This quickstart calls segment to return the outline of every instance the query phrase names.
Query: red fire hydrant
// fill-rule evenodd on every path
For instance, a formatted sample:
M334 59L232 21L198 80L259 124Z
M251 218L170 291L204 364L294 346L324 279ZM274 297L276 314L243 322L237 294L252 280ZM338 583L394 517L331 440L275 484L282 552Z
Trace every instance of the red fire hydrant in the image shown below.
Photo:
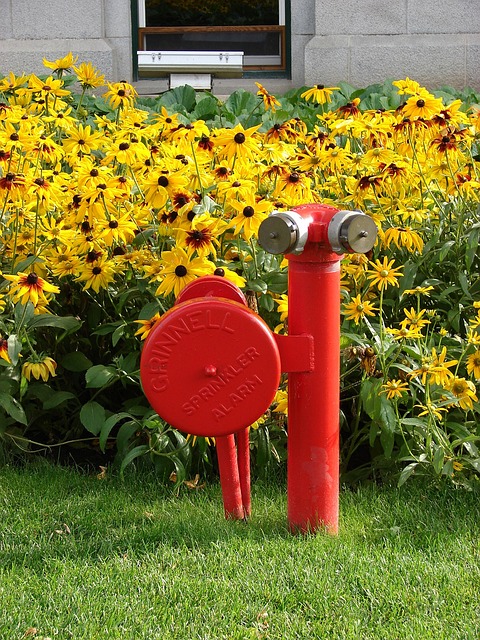
M283 371L288 371L288 431L287 484L288 520L292 530L314 531L321 526L331 533L338 531L339 488L340 316L339 312L340 292L340 261L344 252L368 252L373 246L377 233L376 225L370 217L358 211L340 211L334 207L316 204L298 206L291 211L273 214L261 224L258 241L264 249L275 254L284 253L289 261L288 276L289 309L288 314L288 336L285 340L285 346L293 347L293 341L310 340L310 367L302 366L299 358L295 357L288 368L282 366Z
M184 432L216 438L225 514L231 518L244 518L250 514L250 480L248 427L268 409L278 388L281 372L288 372L289 419L288 424L288 519L292 531L314 531L321 527L332 533L337 533L339 490L340 262L343 252L368 252L374 244L377 231L374 220L360 212L339 210L326 205L312 204L297 207L290 211L271 214L260 226L259 242L265 250L275 254L284 253L289 260L289 293L288 336L273 334L263 320L248 308L240 289L219 277L211 276L197 279L184 289L173 307L158 322L147 339L142 354L140 370L144 391L152 406L168 423Z

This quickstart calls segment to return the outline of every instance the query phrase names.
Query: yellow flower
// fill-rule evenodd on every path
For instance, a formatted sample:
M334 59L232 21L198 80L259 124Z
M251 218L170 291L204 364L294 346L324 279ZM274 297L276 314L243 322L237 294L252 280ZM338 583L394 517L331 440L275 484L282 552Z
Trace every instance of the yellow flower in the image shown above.
M9 355L8 352L8 341L6 338L0 337L0 356L3 360L9 364L11 364L11 360Z
M173 292L174 296L177 297L181 290L190 282L201 276L210 273L215 269L215 265L206 259L198 257L192 259L181 247L177 247L169 251L162 252L162 260L164 267L162 273L163 279L155 294L156 295L167 295Z
M427 401L425 405L421 404L414 405L423 410L417 415L420 417L426 416L428 415L441 421L443 418L442 412L447 413L448 409L444 407L439 407L431 402Z
M242 232L244 238L248 241L254 236L257 236L259 227L262 222L273 209L273 203L265 200L256 201L255 197L252 195L239 202L234 200L229 204L237 211L237 215L231 220L231 224L235 226L235 236Z
M40 360L27 360L22 367L22 374L29 382L32 376L39 381L40 377L45 383L50 377L55 377L57 364L51 357L45 357Z
M113 109L129 107L134 105L135 98L138 95L134 87L130 84L126 82L120 82L118 83L108 83L109 90L105 93L105 98L107 98L110 104Z
M273 113L276 111L276 107L282 104L272 95L259 83L255 82L258 89L257 95L262 97L265 109L268 110L270 109Z
M367 315L369 316L373 316L376 314L374 312L378 310L375 306L366 300L362 301L360 293L348 303L344 304L343 308L345 316L348 320L354 320L356 324Z
M254 155L259 153L259 145L253 137L254 133L260 128L261 125L253 126L245 130L240 123L233 128L221 130L214 141L220 159L225 157L230 161L236 158L253 159Z
M98 149L101 143L100 139L101 135L97 132L92 132L90 125L83 126L82 124L78 124L78 128L72 128L68 130L67 136L63 141L63 146L66 152L67 153L73 156L77 156L79 154L84 154L89 155L93 150Z
M70 69L77 62L78 56L74 58L72 52L70 52L62 58L58 59L54 61L49 61L45 58L43 58L43 62L44 66L56 72L63 71Z
M281 413L286 416L288 416L288 394L287 390L279 389L276 393L274 400L275 408L272 410L276 413Z
M404 392L408 391L408 383L402 381L398 379L391 379L386 384L382 385L382 389L381 393L386 393L388 399L401 398Z
M135 335L139 335L141 340L145 340L161 316L158 312L148 320L135 320L135 322L141 325L139 329L135 332Z
M410 97L407 101L402 110L402 116L413 119L419 118L427 120L440 113L443 108L442 100L433 96L427 92Z
M109 285L115 279L115 271L113 265L105 259L100 259L86 264L81 271L81 274L75 279L79 281L85 282L83 290L92 289L97 293L99 292L100 288L107 289Z
M465 410L473 409L473 402L478 402L475 385L470 381L468 381L463 378L452 377L445 386L446 390L450 391L457 399L461 408Z
M387 288L388 285L399 286L399 283L397 277L402 275L400 271L401 267L393 268L394 261L393 259L389 261L386 255L383 259L383 263L378 259L374 262L368 262L373 268L367 271L367 276L371 281L371 286L377 285L377 288L381 291Z
M301 97L308 101L315 102L319 104L324 104L330 102L333 92L340 89L339 87L326 87L322 84L318 84L313 87L302 93Z
M467 358L467 371L469 374L473 374L476 379L480 379L480 350L476 350L474 353L470 354Z
M28 274L21 272L15 275L3 274L3 277L13 283L10 288L9 293L15 303L19 301L24 304L30 301L35 306L40 303L49 304L44 292L53 293L59 293L61 289L49 283L34 272Z
M83 62L77 67L73 67L74 70L79 82L83 88L93 88L103 86L105 81L104 75L100 74L98 70L94 68L90 62L87 63Z
M406 319L402 320L400 324L403 328L403 325L409 329L414 330L421 331L422 328L428 324L430 324L430 320L425 319L424 316L427 310L423 309L418 312L411 306L410 310L404 309L404 312L406 316Z

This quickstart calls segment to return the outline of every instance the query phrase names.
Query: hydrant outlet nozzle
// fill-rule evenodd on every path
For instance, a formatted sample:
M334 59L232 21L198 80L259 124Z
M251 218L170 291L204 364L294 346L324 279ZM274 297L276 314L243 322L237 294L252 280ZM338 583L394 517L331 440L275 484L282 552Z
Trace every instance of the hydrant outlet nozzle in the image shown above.
M365 254L373 248L377 235L377 228L373 219L369 216L359 211L340 210L332 218L328 227L328 239L333 252L338 254L349 253L361 253Z
M290 254L297 255L302 253L308 238L308 229L310 221L293 211L286 211L282 212L274 212L266 219L260 225L258 238L260 246L267 252L275 255L282 254Z

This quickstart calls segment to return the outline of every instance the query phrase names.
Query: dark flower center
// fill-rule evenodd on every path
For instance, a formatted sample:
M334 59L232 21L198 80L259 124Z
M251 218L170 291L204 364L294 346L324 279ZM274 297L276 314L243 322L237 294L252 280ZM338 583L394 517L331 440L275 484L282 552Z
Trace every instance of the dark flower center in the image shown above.
M292 172L289 177L289 182L295 183L299 181L300 179L300 175L296 172Z
M234 136L234 139L235 143L239 144L243 144L244 143L246 139L244 134L241 131Z
M98 175L98 170L96 169L92 169L90 172L90 176L93 177L97 177Z
M17 141L19 140L19 136L18 133L15 132L10 135L10 139L13 141Z
M102 271L101 267L97 266L96 266L92 269L92 273L95 275L97 275L101 274Z
M124 142L119 145L119 150L123 151L128 149L130 145L126 142Z
M236 181L232 183L232 187L237 188L241 186L241 182L237 181Z
M43 178L39 177L34 180L34 183L39 186L43 186L45 184L45 180Z
M83 145L85 144L85 140L81 139L79 141L78 139L78 143L79 145Z
M121 89L117 92L117 94L118 96L123 97L125 96L125 90Z
M97 185L98 188L102 190L104 190L108 187L107 186L105 183L101 183Z
M220 267L216 269L215 268L214 275L223 277L225 276L225 272L223 268Z
M322 84L317 84L316 87L318 90L322 90L326 87Z
M27 276L26 280L28 285L36 285L38 281L39 276L35 273L31 273Z
M183 265L178 265L175 269L175 275L178 277L183 277L187 274L187 270L185 266Z
M168 178L165 176L160 176L158 179L157 183L161 186L166 188L168 186L169 182Z
M109 228L114 229L118 227L118 221L116 220L111 220L109 223Z
M248 218L253 216L255 212L252 206L246 206L243 210L243 215Z
M419 99L418 101L417 99L416 105L420 108L421 108L425 106L425 100L421 99Z

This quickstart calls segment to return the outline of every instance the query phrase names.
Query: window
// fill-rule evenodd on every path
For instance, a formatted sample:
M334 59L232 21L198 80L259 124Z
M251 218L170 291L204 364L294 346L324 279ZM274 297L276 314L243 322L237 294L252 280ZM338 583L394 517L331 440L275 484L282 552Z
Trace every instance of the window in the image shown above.
M285 14L285 0L138 0L138 50L146 52L243 52L243 71L281 71L286 69Z

